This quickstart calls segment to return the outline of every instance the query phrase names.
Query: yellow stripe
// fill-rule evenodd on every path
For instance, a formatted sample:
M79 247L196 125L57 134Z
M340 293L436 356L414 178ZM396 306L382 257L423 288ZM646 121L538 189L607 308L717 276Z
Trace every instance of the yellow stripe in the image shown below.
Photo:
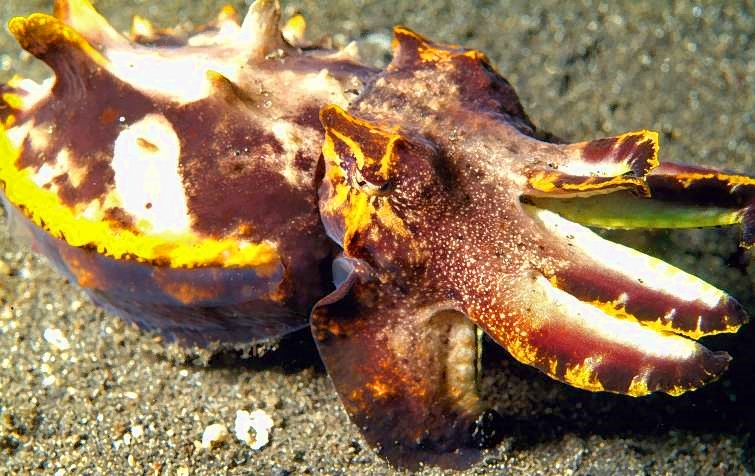
M23 107L23 102L20 96L16 94L8 93L4 93L2 96L2 100L11 108L17 110L21 110Z
M648 167L648 171L652 170L658 167L660 163L659 160L659 134L657 131L649 130L641 130L624 133L618 136L618 144L620 144L631 138L640 136L641 140L637 141L636 146L649 141L653 148L653 154L651 158L647 160Z
M8 200L21 209L31 221L54 237L65 241L74 247L94 246L100 254L117 259L133 257L142 262L165 262L172 268L190 268L208 266L237 267L255 267L260 275L272 274L276 269L280 260L275 243L266 241L257 243L231 237L220 239L205 238L192 233L137 234L129 230L120 228L108 221L92 221L83 217L73 209L63 203L55 193L39 188L33 181L30 169L18 170L15 165L20 152L11 145L4 128L0 126L0 180L4 185L4 191Z
M679 334L692 339L697 340L703 337L723 333L736 333L742 324L728 325L722 329L718 330L702 331L699 327L693 330L682 329L675 327L673 322L665 321L661 315L654 320L641 320L626 310L625 305L613 301L609 302L604 302L596 300L589 303L604 312L616 318L628 319L632 321L637 322L648 328L658 331ZM727 316L721 316L719 319L723 321L727 320Z
M677 174L674 174L673 178L682 184L685 189L697 181L707 179L714 179L726 182L730 187L741 186L755 186L755 178L750 177L743 175L731 175L720 173L681 173Z
M344 143L351 150L355 157L356 163L358 169L363 169L365 164L365 156L360 145L355 141L346 135L341 133L337 130L330 128L327 133L334 136ZM371 164L375 161L371 160Z
M372 215L375 209L370 202L370 198L367 194L361 193L354 193L350 195L350 205L349 209L345 211L344 215L345 223L345 230L343 242L345 250L353 238L354 235L368 226Z
M594 371L595 363L590 361L592 359L588 358L584 362L567 367L564 376L563 380L574 387L596 392L606 390L598 378Z
M579 194L579 192L610 193L620 190L632 188L637 188L641 190L644 195L649 196L650 192L644 180L619 176L610 178L608 181L597 181L595 177L582 177L567 175L557 172L550 173L546 172L538 172L529 179L530 186L535 190L545 193L549 193L554 191L569 192L572 194ZM570 183L566 182L557 185L555 181L562 177L567 178L576 178L582 181Z
M334 188L335 192L329 197L325 201L322 205L322 213L340 213L347 202L351 191L350 187L342 183L337 183Z
M378 172L386 181L389 177L389 173L392 165L395 159L395 155L394 151L396 144L401 137L397 134L393 134L389 140L384 154L380 162L380 168Z
M356 140L341 132L337 128L338 124L332 124L322 118L327 117L328 113L332 112L351 125L360 128L365 134L378 135L386 141L385 150L381 159L381 172L387 165L383 162L388 161L392 158L395 144L401 137L398 133L399 128L395 126L381 125L364 120L351 115L344 109L334 104L330 104L323 107L320 116L326 131L326 135L331 135L342 141L354 154L357 165L360 170L364 168L365 164L372 165L377 161L372 157L365 156L361 146ZM334 156L336 156L331 143L328 150Z
M344 207L348 200L351 191L351 187L345 183L346 174L340 165L340 157L335 151L333 137L329 131L325 137L322 150L324 158L326 162L326 176L324 180L332 186L331 195L325 199L321 205L322 214L342 214L342 207Z
M398 217L392 207L385 198L381 201L377 211L377 216L381 223L387 228L395 232L402 237L409 238L411 234L405 225L402 219Z
M467 57L474 60L480 60L487 63L488 61L484 53L473 49L464 49L455 44L448 44L438 45L434 44L421 35L403 26L396 26L394 29L394 39L392 42L392 47L395 51L398 42L396 36L401 35L413 38L419 43L417 52L421 60L427 62L437 62L452 59L458 57Z

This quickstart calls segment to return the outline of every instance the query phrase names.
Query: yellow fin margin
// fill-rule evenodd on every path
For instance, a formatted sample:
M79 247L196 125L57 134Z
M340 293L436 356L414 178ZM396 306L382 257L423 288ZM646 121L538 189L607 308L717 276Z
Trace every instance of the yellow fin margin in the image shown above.
M232 237L216 239L202 237L192 233L176 234L165 233L152 235L135 233L131 230L115 227L113 223L106 221L92 221L76 214L74 209L65 205L55 193L39 188L33 181L29 170L18 170L15 165L19 152L11 143L4 129L0 124L0 183L8 200L23 211L34 224L48 232L52 236L76 247L94 246L100 254L117 259L133 258L141 262L163 264L175 268L218 267L253 267L262 276L273 274L278 269L280 262L276 244L268 241L258 243L240 240Z

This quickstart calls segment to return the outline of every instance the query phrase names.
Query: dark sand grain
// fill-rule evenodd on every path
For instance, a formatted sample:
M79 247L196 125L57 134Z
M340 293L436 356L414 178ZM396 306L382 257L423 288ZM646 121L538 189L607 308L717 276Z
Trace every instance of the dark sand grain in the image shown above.
M385 474L391 470L368 449L347 419L306 335L297 335L260 360L214 359L210 368L181 364L177 355L91 305L81 293L52 272L45 263L15 243L0 230L0 472L52 474ZM698 7L681 2L558 2L462 2L413 0L394 2L287 2L286 7L306 13L313 38L330 31L338 41L368 39L373 60L383 61L390 26L400 22L432 37L483 49L517 89L533 121L567 139L579 140L648 127L662 131L662 159L712 165L753 173L755 90L755 15L751 1ZM747 474L754 468L750 435L755 428L754 330L746 328L738 335L708 340L711 347L728 349L736 357L731 370L721 381L680 399L661 396L637 399L572 390L510 360L503 352L490 351L485 389L511 421L504 429L509 436L468 474ZM736 254L737 230L697 232L611 233L612 237L650 251L729 290L755 312L751 261ZM165 26L208 20L223 1L102 1L97 5L120 30L126 28L135 12ZM206 426L220 422L232 428L237 410L264 409L275 421L270 445L256 453L234 439L212 451L194 448ZM15 72L41 79L47 74L40 64L21 54L7 31L0 34L0 80ZM51 9L50 1L2 0L0 18L3 24L12 16ZM71 348L54 344L57 336L64 336Z

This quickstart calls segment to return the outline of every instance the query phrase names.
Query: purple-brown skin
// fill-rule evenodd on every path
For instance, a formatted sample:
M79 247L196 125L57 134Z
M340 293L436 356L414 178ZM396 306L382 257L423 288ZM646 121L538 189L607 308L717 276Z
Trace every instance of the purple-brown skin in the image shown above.
M470 348L475 324L517 358L554 378L584 389L639 395L655 392L679 394L713 379L725 369L730 358L723 352L712 352L690 339L735 330L748 318L737 301L669 265L601 239L587 229L539 207L547 207L596 226L621 227L691 226L705 214L712 223L745 221L745 241L751 228L748 209L755 191L754 179L676 165L659 166L657 134L645 131L574 145L546 142L525 115L511 86L476 51L430 43L407 29L396 28L393 62L371 82L347 111L331 105L323 108L325 177L319 191L321 216L327 232L344 250L335 263L337 290L314 308L311 321L322 357L352 419L389 460L409 465L420 461L460 467L477 457L473 438L489 421L473 384L477 358Z
M12 20L9 28L23 46L55 71L55 82L41 88L17 79L1 88L0 171L6 209L17 232L98 302L129 320L186 344L245 343L274 338L310 324L320 352L347 411L367 439L392 464L412 468L424 463L456 468L470 464L501 429L477 389L481 329L517 359L575 387L640 396L656 391L678 395L719 377L730 358L694 342L704 335L735 331L747 318L740 305L725 293L658 260L604 240L583 226L634 228L711 226L744 223L743 246L752 246L755 178L658 162L657 134L645 130L585 143L564 144L532 125L512 88L478 51L432 43L403 27L395 28L394 61L381 72L360 64L353 50L334 51L305 42L298 17L280 29L277 1L257 0L240 27L229 8L200 32L185 38L140 22L126 41L84 0L58 0L54 17L38 15Z
M171 48L146 48L141 45L167 42L165 34L132 34L140 44L133 45L114 31L85 1L56 2L56 16L84 37L61 41L62 23L43 14L12 21L9 27L25 48L44 61L57 73L51 94L30 107L14 112L8 103L0 112L3 123L12 115L15 129L33 119L37 130L54 129L46 142L35 147L28 135L20 146L17 168L38 171L43 165L54 166L61 150L66 150L72 166L86 171L78 182L63 170L43 187L55 190L63 205L71 208L98 201L117 186L112 166L115 141L132 140L147 153L164 147L160 138L124 138L124 129L157 114L173 129L180 142L180 177L193 234L210 239L244 239L252 243L273 242L276 256L261 266L227 266L217 259L175 267L163 261L159 251L151 258L110 255L103 236L88 236L89 241L70 248L60 233L53 236L29 226L41 251L68 277L82 286L97 302L145 328L159 330L166 338L191 343L264 341L307 326L309 309L330 289L330 265L335 249L322 231L314 189L322 135L318 114L322 104L336 100L345 105L372 70L353 61L346 53L317 48L302 50L285 43L278 33L279 13L272 2L262 2L250 12L247 36L264 32L263 21L275 25L272 37L250 42L215 46L187 46L188 39L174 38ZM145 56L158 51L174 59L218 56L219 67L241 67L235 84L219 74L189 71L211 91L196 101L173 97L132 86L96 62L83 40L115 61L124 52ZM104 205L103 220L112 223L112 233L134 228L135 216L121 207ZM203 35L213 42L223 29L238 25L226 9L216 22L204 28ZM179 72L169 69L163 73L163 88L169 90ZM21 87L5 86L8 91L23 97ZM145 198L144 209L160 206ZM27 228L27 220L19 219L20 228ZM198 63L210 70L209 60ZM10 203L12 216L18 203ZM288 179L280 172L288 167ZM169 203L164 212L174 213Z

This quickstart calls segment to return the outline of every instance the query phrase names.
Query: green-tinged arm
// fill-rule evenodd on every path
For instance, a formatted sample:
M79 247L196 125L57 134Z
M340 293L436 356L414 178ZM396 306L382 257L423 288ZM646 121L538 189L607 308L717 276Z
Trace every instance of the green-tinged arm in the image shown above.
M568 219L585 225L606 228L690 228L709 227L744 224L744 235L742 245L748 247L753 244L752 231L752 218L755 201L755 177L726 173L713 169L673 164L662 164L646 177L650 198L642 197L627 191L619 191L609 194L570 198L540 197L524 197L523 201L558 213Z

